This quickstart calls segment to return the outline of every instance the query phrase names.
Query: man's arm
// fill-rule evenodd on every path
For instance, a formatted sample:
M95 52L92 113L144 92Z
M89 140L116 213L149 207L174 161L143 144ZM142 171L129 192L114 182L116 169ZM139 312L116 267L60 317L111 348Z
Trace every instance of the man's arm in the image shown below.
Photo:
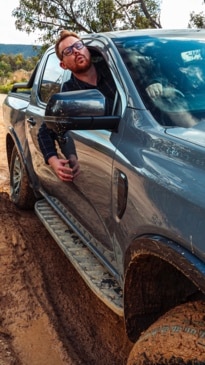
M70 181L78 175L80 171L75 145L73 139L69 136L69 132L66 136L65 140L63 135L63 137L59 136L53 131L47 127L45 123L42 123L38 133L38 140L39 146L44 158L46 164L50 165L60 179L64 181ZM71 79L64 83L62 91L69 91L78 89L78 85L75 85L74 79L72 76ZM66 159L59 159L58 156L55 144L55 141L57 141L62 152L65 155Z
M39 128L38 137L37 135L38 139L39 146L44 158L46 164L48 164L48 161L50 157L55 156L57 157L57 151L55 145L55 141L57 137L53 131L48 128L47 127L45 123L42 123L41 127Z
M43 122L39 130L38 137L38 142L46 164L50 165L56 174L61 180L66 181L71 181L80 174L80 169L78 161L74 142L72 138L68 134L65 142L63 139L59 140L57 135L51 130ZM55 140L57 140L62 151L66 158L67 159L59 159L57 153L55 145Z

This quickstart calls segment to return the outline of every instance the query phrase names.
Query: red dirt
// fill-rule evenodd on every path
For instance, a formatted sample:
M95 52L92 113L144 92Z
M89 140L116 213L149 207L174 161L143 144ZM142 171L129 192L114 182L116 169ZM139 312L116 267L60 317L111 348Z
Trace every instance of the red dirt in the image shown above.
M2 115L0 113L0 151L1 155L0 176L0 274L0 365L75 365L79 364L88 365L121 365L125 364L132 345L127 339L124 328L124 321L107 308L88 288L41 223L33 211L29 212L19 210L9 201L9 194L8 171L5 150L5 132ZM0 94L0 107L5 96Z

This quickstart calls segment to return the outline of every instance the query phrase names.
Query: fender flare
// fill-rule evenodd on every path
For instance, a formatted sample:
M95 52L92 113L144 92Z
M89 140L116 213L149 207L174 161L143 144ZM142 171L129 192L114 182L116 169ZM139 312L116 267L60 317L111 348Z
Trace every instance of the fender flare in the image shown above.
M205 294L205 265L202 261L189 251L173 241L156 235L147 235L134 240L126 255L125 267L124 294L124 313L126 329L129 339L135 342L139 335L143 331L165 312L176 305L186 301L191 296L199 291Z
M32 167L32 172L31 170L28 166L28 162L25 156L24 150L20 141L21 140L19 140L14 128L10 126L9 128L9 132L6 137L7 158L8 162L8 168L10 165L10 163L12 151L14 146L16 146L17 149L20 157L22 161L22 163L25 167L30 183L32 187L35 191L38 190L38 180ZM26 148L29 150L28 145ZM32 166L32 162L31 165Z

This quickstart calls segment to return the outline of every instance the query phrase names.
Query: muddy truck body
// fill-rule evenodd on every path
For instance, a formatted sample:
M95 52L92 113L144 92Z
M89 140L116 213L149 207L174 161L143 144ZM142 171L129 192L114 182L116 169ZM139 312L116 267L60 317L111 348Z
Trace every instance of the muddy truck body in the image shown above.
M6 131L5 141L10 174L11 200L21 209L34 208L36 213L49 232L90 288L105 304L119 316L123 316L127 335L134 345L126 364L205 364L205 140L205 30L148 30L128 31L86 35L81 38L92 54L93 62L104 62L108 68L116 86L116 93L112 113L106 114L106 101L103 95L95 88L73 92L61 92L63 83L71 77L70 71L61 69L53 45L44 53L28 82L14 84L3 103L3 114ZM38 133L42 122L63 139L68 132L75 144L81 171L78 177L71 182L61 182L49 165L45 162L38 143ZM148 82L162 84L163 92L159 97L150 97L147 92ZM61 148L57 142L56 147L59 157L66 158ZM152 69L156 66L160 73L157 79Z

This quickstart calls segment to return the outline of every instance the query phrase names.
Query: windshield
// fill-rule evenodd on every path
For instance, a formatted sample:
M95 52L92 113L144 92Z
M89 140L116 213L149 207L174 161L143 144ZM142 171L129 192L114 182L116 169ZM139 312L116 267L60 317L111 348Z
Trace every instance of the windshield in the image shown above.
M158 38L143 36L144 37L128 38L115 41L117 47L138 91L142 98L145 105L151 112L160 124L169 126L192 127L201 121L205 119L205 41L201 40L190 39Z

